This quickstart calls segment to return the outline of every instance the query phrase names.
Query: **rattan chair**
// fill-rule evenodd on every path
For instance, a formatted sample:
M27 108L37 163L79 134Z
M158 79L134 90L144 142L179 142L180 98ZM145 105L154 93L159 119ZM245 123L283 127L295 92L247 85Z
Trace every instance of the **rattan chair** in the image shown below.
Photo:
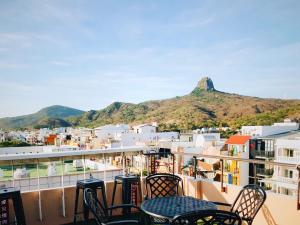
M88 207L94 216L97 225L111 225L124 224L128 225L132 224L136 225L138 224L142 224L141 219L142 218L134 219L129 219L127 218L131 216L130 215L126 215L126 220L122 217L114 217L109 215L112 215L112 210L117 209L127 209L128 212L131 213L131 209L134 209L139 210L139 207L129 204L118 205L116 206L106 208L100 203L94 190L88 188L84 190L84 202Z
M236 213L241 217L243 221L245 221L250 225L251 225L257 213L264 203L266 199L266 193L263 188L257 185L251 184L244 186L242 190L239 193L233 204L214 202L216 204L230 207L230 212L232 212Z
M183 179L178 176L173 174L163 173L159 173L151 175L150 175L146 177L146 194L145 198L148 199L159 197L166 197L184 195L183 183ZM181 189L180 191L180 187L181 185Z
M171 221L171 225L195 225L199 224L204 225L241 225L242 221L240 217L235 213L226 211L218 210L198 210L200 211L195 211L186 213L181 215L175 216L173 220Z

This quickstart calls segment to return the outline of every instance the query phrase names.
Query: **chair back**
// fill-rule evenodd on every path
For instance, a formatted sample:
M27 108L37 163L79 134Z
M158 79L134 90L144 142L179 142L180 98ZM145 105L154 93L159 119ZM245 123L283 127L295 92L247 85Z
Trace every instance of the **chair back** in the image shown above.
M150 175L146 177L146 190L147 198L164 197L174 196L178 196L179 194L179 187L181 183L181 191L183 196L184 194L183 187L183 183L182 179L178 176L173 174L163 173L160 173L156 174Z
M244 186L242 190L239 193L235 201L232 206L231 211L237 213L243 220L247 221L248 224L252 224L254 218L264 203L266 199L266 193L263 188L257 185L251 184Z
M199 224L204 225L241 225L242 221L240 217L235 213L226 211L218 210L201 210L197 211L194 211L186 213L181 215L175 216L171 223L173 225L195 225Z
M84 202L89 209L92 213L98 225L101 225L105 223L106 221L105 217L106 218L108 217L108 213L104 206L98 200L96 192L93 189L87 188L85 189L84 190Z

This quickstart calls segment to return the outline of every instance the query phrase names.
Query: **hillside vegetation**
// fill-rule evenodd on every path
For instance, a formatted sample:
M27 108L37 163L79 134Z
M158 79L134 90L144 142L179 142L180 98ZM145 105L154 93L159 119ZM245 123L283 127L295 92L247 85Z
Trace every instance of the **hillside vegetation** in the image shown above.
M71 125L66 119L73 116L78 116L83 115L84 111L79 110L63 106L56 105L41 109L36 113L28 115L23 116L13 117L4 118L0 119L0 128L5 129L31 128L52 127L70 126Z
M235 94L226 93L216 90L211 79L206 77L202 79L191 93L184 96L169 99L148 101L137 104L119 102L115 102L103 109L99 110L92 110L87 112L62 106L52 106L41 110L34 114L24 116L0 119L0 128L4 129L54 127L79 126L90 127L92 128L107 124L113 124L122 123L135 124L153 122L158 122L160 130L189 130L203 127L220 126L229 126L237 129L243 125L270 125L275 122L279 122L288 117L296 121L300 121L300 100L293 100L271 99L252 97Z
M190 94L183 96L164 100L154 101L149 101L137 104L115 102L101 110L94 110L86 112L80 117L74 118L70 121L73 125L78 126L96 127L107 124L126 123L135 124L155 121L159 123L160 130L188 130L202 127L213 126L229 126L237 128L243 125L269 125L281 121L287 117L298 121L300 117L300 100L292 100L270 99L259 98L226 93L215 90L213 83L210 78L204 78L199 82L197 86Z

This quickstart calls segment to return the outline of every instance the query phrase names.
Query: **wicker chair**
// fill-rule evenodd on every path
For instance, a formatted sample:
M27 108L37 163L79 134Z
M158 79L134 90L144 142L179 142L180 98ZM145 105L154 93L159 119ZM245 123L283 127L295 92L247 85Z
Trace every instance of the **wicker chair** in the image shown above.
M241 225L242 221L240 217L235 213L226 211L218 210L198 210L200 211L195 211L186 213L181 215L175 216L171 223L171 225L195 225L199 224L204 225Z
M178 176L173 174L163 173L158 173L156 174L150 175L146 177L146 199L149 199L157 197L165 197L176 196L180 195L180 190L179 186L181 185L181 195L184 195L183 182L183 180Z
M84 201L87 206L94 216L97 225L111 225L124 224L128 225L132 224L136 225L138 224L142 224L141 219L142 218L136 219L126 219L118 217L118 218L110 216L111 214L112 216L112 210L117 209L127 209L130 215L131 209L134 209L132 208L139 210L139 207L129 204L125 204L106 208L100 203L94 190L88 188L84 190Z
M247 222L247 224L251 225L257 213L264 203L266 199L266 193L263 188L257 185L250 184L245 186L244 186L242 190L239 193L233 204L222 203L218 202L214 202L215 204L230 207L230 211L238 214L242 219L242 220Z

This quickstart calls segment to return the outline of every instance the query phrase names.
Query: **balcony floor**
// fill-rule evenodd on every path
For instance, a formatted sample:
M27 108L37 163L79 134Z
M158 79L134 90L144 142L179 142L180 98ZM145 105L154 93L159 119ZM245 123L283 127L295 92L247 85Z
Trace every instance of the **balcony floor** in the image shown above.
M89 220L88 223L88 225L97 225L97 223L93 220ZM87 224L83 221L78 221L80 222L76 222L76 225L85 225ZM73 225L73 223L69 223L67 224L61 224L64 225Z

